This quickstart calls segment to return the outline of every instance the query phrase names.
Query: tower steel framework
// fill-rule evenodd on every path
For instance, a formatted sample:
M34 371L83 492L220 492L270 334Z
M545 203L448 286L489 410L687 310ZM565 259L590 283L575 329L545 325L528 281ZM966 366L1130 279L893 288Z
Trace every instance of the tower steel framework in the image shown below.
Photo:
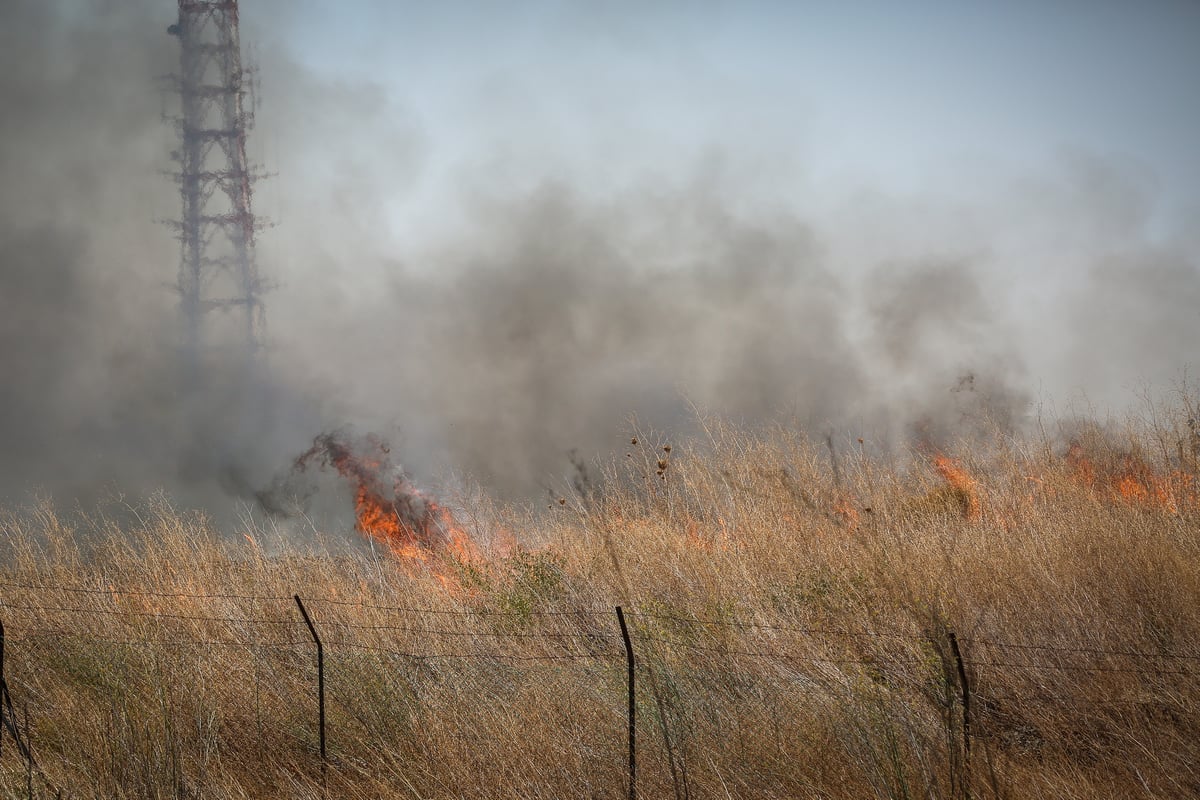
M178 0L178 19L167 31L181 42L180 74L172 76L180 98L180 114L174 120L180 136L180 149L171 154L178 167L174 175L181 188L182 216L170 223L178 230L182 248L177 287L180 298L184 347L196 358L217 335L205 321L211 312L220 312L234 323L220 331L222 340L253 354L261 344L264 323L263 286L255 259L255 233L262 226L252 209L252 187L259 176L247 159L246 134L254 126L250 76L242 65L238 0Z

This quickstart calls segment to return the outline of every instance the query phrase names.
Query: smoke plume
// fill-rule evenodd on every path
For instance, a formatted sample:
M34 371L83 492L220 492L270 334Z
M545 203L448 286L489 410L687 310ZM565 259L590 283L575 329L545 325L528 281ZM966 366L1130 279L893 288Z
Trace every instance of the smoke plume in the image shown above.
M342 425L387 436L408 473L424 478L450 468L509 498L528 499L571 472L570 452L599 457L620 448L630 423L686 434L698 408L752 424L772 420L870 438L882 447L903 446L919 424L923 435L944 440L995 426L1018 431L1037 393L1081 388L1108 399L1138 380L1169 381L1186 365L1200 336L1200 285L1193 240L1153 232L1153 193L1125 166L1084 158L1033 184L998 190L974 205L969 225L949 205L876 195L833 212L804 213L783 203L743 202L754 190L704 159L686 170L634 179L615 191L524 162L504 168L490 185L463 180L454 221L415 241L398 241L390 212L436 149L402 101L378 86L325 80L276 47L262 55L263 107L255 133L281 176L260 186L258 213L284 210L282 225L261 238L260 269L281 286L266 298L270 345L263 367L217 360L199 385L180 376L176 356L176 242L155 220L178 214L178 193L164 175L175 132L161 120L164 98L155 78L176 68L178 43L164 32L175 12L171 3L78 4L17 0L0 9L0 103L18 112L0 115L0 440L0 496L10 503L34 487L85 500L107 487L138 493L161 488L214 512L254 498L322 432Z

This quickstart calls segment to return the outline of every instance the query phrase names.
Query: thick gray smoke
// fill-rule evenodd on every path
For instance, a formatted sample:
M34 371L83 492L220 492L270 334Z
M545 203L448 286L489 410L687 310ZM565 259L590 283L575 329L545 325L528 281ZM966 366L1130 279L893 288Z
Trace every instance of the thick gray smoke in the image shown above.
M143 344L170 338L169 304L156 299L174 255L169 236L146 222L170 211L171 184L153 173L152 153L164 143L153 124L162 112L152 81L170 57L168 43L138 36L136 48L98 19L71 20L62 5L20 1L0 9L0 96L6 110L0 117L0 363L3 385L0 435L5 443L0 475L4 489L80 485L118 474L112 463L120 450L140 451L139 417L155 415L168 401L169 386L156 386L145 378L164 365ZM119 467L144 468L134 460Z
M216 512L264 487L324 430L342 425L379 432L416 477L454 469L509 497L529 497L570 471L569 451L588 457L618 450L634 415L643 426L686 432L695 408L751 423L776 419L898 446L915 430L939 440L994 425L1018 430L1049 373L1056 391L1078 387L1107 397L1143 378L1167 382L1185 366L1200 335L1200 285L1194 253L1178 240L1149 235L1145 193L1102 165L1046 179L1065 197L1001 198L969 229L875 201L868 213L819 218L742 203L736 174L714 182L677 174L602 194L569 179L525 181L508 191L463 192L461 225L415 244L390 240L387 210L433 147L399 103L376 87L330 84L270 49L263 58L264 105L257 134L280 177L259 191L259 213L286 212L260 248L262 272L282 284L267 300L270 346L262 371L219 363L198 387L180 381L173 282L179 253L169 230L153 222L179 213L176 187L161 174L174 143L154 78L175 69L178 42L164 33L174 11L171 2L79 4L14 0L0 14L0 212L0 495L9 502L35 486L85 500L105 486L138 493L160 487ZM1071 242L1074 262L1056 274L1050 242ZM928 246L910 232L918 227L934 239L945 229L947 245Z
M173 70L178 58L177 43L164 32L173 10L157 2L81 5L19 0L0 9L0 163L0 441L0 499L18 501L31 491L48 490L66 503L116 491L138 494L164 487L186 503L205 504L238 492L270 475L285 450L270 451L281 420L302 414L307 402L265 370L246 372L237 361L215 363L197 375L184 375L177 357L178 326L172 285L179 256L171 231L155 222L178 215L178 191L165 175L174 132L163 122L164 98L158 78Z

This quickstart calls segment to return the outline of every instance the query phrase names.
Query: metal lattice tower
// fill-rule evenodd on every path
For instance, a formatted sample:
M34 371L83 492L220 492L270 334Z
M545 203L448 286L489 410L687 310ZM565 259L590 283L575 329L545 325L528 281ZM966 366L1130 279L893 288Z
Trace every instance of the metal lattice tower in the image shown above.
M248 95L251 84L241 59L238 0L178 0L178 21L167 29L181 44L180 73L173 78L182 105L175 121L182 147L171 154L179 169L174 175L181 188L182 217L170 223L178 229L182 248L177 287L180 297L184 346L195 359L219 336L221 341L254 354L260 345L264 321L263 286L255 261L255 233L262 225L251 209L252 186L258 177L247 159L246 137L253 124L253 101ZM216 331L204 322L213 310L232 318L233 324Z

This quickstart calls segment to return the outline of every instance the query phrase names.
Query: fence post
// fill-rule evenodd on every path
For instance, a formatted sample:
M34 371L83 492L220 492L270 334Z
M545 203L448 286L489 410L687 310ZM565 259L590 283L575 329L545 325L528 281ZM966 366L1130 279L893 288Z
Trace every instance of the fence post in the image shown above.
M0 717L3 713L2 696L6 689L6 685L4 673L4 649L5 641L4 626L2 620L0 620ZM2 755L3 731L3 726L0 724L0 755Z
M4 626L2 620L0 620L0 717L3 714L2 695L6 688L4 672L4 647L5 641ZM0 755L2 755L3 731L3 726L0 724Z
M33 760L29 744L22 740L20 733L19 720L13 707L4 672L4 626L0 620L0 744L3 739L3 730L7 728L17 746L19 754L32 766ZM25 714L28 722L28 713Z
M637 796L636 785L636 712L635 689L635 662L633 649L622 607L617 605L616 612L623 639L627 657L628 709L628 767L629 777L628 794L629 800L636 800Z
M971 747L970 714L970 706L971 692L963 658L956 635L953 631L948 631L948 638L956 664L960 687L963 713L962 726L962 732L964 752L963 774L964 787L968 797L970 792L970 751Z
M318 679L319 738L319 746L322 763L322 776L324 781L327 763L326 752L325 692L324 685L324 675L323 646L313 623L299 595L295 594L294 598L313 639L317 649Z

